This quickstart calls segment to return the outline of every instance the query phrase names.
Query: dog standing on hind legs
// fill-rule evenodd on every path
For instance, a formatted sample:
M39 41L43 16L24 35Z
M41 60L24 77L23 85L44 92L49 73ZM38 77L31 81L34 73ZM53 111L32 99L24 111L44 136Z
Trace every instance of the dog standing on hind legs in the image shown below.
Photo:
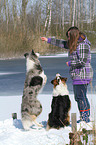
M37 96L40 91L46 83L47 79L46 75L45 75L40 63L39 59L38 58L38 54L36 53L32 50L32 51L29 55L28 53L24 54L24 55L26 59L26 68L27 72L26 73L26 77L24 85L23 96L22 96L21 113L21 118L23 126L25 130L29 130L33 123L34 123L39 126L41 127L42 125L37 122L36 119L38 115L42 112L42 106L40 102L37 98Z
M48 129L53 128L59 129L61 127L68 126L70 124L70 120L69 113L71 106L71 102L69 98L69 94L66 83L67 79L68 78L61 77L60 74L56 74L56 78L50 82L54 85L53 90L53 97L51 107L51 113L49 113L49 116L47 125L46 130L50 130Z

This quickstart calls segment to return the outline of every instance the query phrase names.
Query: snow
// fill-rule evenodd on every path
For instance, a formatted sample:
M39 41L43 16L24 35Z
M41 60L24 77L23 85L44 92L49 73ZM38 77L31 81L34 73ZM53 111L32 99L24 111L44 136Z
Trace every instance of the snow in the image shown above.
M35 126L33 126L34 129L29 130L31 131L24 131L21 120L21 116L20 111L21 107L22 95L18 96L0 96L0 145L64 145L69 143L69 134L71 131L71 126L59 129L60 130L55 129L51 129L48 131L46 131L45 127L47 122L48 116L48 114L51 110L51 106L52 94L39 94L38 98L40 101L43 107L43 111L42 112L38 118L37 121L43 124L44 126L43 128L39 128ZM91 106L91 119L92 117L94 121L95 120L95 116L94 116L96 108L95 109L96 103L96 99L95 94L88 94L88 96ZM72 94L68 95L70 96L71 102L70 119L71 121L71 113L76 113L77 115L77 121L79 118L79 113L78 111L76 102L74 100L74 95ZM88 123L82 122L77 124L77 130L80 131L84 128L88 129L88 130L93 128L93 124L92 122ZM12 119L12 113L17 113L17 119L15 120ZM93 138L91 135L88 139L91 144L92 145L92 142L91 142Z

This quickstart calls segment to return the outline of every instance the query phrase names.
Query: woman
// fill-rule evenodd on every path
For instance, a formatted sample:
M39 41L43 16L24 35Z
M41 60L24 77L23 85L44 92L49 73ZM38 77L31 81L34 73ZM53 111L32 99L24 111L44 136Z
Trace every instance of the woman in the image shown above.
M80 32L78 28L74 26L75 27L70 27L66 33L66 35L68 39L67 41L63 40L60 40L52 38L41 37L42 42L43 41L47 41L49 43L59 47L64 48L69 50L69 54L70 60L69 62L66 62L67 66L71 67L70 68L69 73L70 71L70 75L73 81L73 87L75 99L76 102L77 100L78 107L80 114L80 120L77 122L84 121L87 123L90 122L89 115L90 117L90 105L86 94L87 92L87 86L92 80L93 75L93 71L91 65L91 58L90 45L91 45L87 38L84 34Z

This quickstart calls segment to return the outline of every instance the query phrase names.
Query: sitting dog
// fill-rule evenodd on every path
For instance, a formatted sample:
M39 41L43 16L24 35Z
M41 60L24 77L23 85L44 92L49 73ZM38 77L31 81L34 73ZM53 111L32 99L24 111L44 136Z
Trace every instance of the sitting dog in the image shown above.
M26 59L26 67L27 69L25 82L24 87L22 99L21 110L21 118L23 126L25 130L29 130L33 123L33 121L36 125L41 126L42 126L41 124L37 123L36 119L38 115L42 112L42 106L40 102L37 98L37 96L40 91L46 83L47 79L46 75L45 75L43 70L40 64L40 61L38 59L38 55L36 52L35 54L33 50L32 51L29 55L28 53L24 54L24 55Z
M70 123L69 111L71 106L71 102L69 98L69 94L66 83L67 79L68 78L64 78L59 75L61 74L56 74L56 78L50 82L54 85L53 92L53 97L51 107L51 114L50 112L48 120L46 130L50 130L48 129L53 128L59 129L61 127L68 126Z

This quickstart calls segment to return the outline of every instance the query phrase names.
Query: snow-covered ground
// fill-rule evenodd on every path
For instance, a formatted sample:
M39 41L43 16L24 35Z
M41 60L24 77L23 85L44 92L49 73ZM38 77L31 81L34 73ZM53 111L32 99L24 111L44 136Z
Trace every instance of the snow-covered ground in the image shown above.
M71 126L66 127L59 130L53 129L48 130L50 131L46 131L45 128L47 122L48 116L48 114L51 110L51 105L52 95L50 94L48 95L40 94L38 97L43 107L43 111L42 112L38 118L37 121L43 124L45 126L42 128L35 128L29 131L24 131L22 126L21 119L21 113L20 115L21 106L22 96L0 96L0 145L64 145L69 143L69 132L71 132ZM92 95L88 94L88 96L91 106L91 119L92 117L94 121L96 117L96 116L94 116L96 108L95 109L96 103L96 99L95 95L91 94ZM70 98L72 103L71 105L70 118L71 121L71 113L76 113L77 115L77 121L79 118L79 113L78 111L76 101L75 103L73 94L70 94ZM82 128L91 129L92 131L93 123L91 122L86 124L85 122L82 122L77 124L77 130L82 130ZM17 113L17 120L13 120L12 117L12 113ZM92 136L89 136L88 141L91 145L93 144L92 142L93 138Z

